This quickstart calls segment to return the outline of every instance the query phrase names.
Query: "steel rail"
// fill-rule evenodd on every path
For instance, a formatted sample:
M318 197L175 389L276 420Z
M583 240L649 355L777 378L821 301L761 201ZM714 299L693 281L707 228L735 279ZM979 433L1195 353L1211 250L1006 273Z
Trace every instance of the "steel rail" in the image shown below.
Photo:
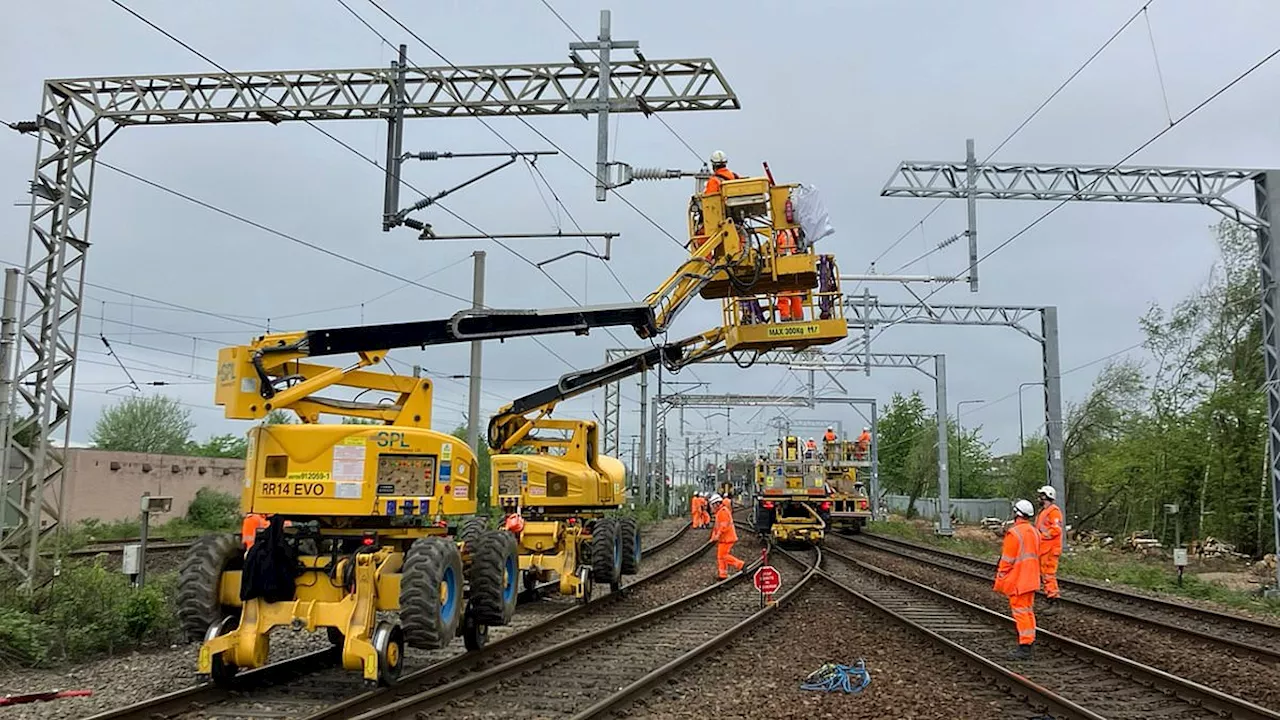
M1119 589L1079 579L1072 579L1059 576L1058 581L1061 587L1076 588L1086 592L1094 592L1112 597L1118 601L1150 605L1164 608L1172 612L1180 612L1225 623L1234 624L1247 631L1270 634L1280 640L1280 624L1270 622L1232 613L1190 605L1170 600ZM997 563L940 548L936 548L882 535L863 532L861 536L920 551L948 557L989 568L994 572Z
M1037 638L1046 638L1065 653L1087 664L1104 667L1117 675L1220 716L1237 720L1280 720L1280 713L1217 690L1041 628L1037 628ZM896 574L828 547L826 554L899 585L905 586L968 613L1006 626L1014 622L1011 617ZM1077 716L1096 718L1096 714ZM1069 700L1076 708L1085 709Z
M90 716L84 720L144 720L172 717L188 711L195 705L208 706L225 700L234 693L277 686L307 675L335 666L340 657L338 649L331 647L274 662L238 675L233 688L220 688L209 681ZM478 662L480 655L491 656L495 647L506 647L514 642L532 637L534 632L545 632L579 615L615 603L627 593L612 593L552 616L543 621L488 645L478 651L457 654L402 677L401 684L413 682L429 673L441 673L452 663ZM710 547L709 543L625 587L624 591L663 578L694 559ZM313 717L320 718L336 717L338 712L354 706L357 701L369 702L389 689L380 689L363 693L331 707ZM690 530L690 523L685 523L678 531L642 551L642 556L651 555L676 543Z
M1027 699L1034 697L1056 718L1063 720L1108 720L1103 717L1012 671L893 610L823 571L820 577L868 607L924 636L937 645L960 659L999 685L1016 686L1027 694Z
M344 715L351 720L398 720L419 718L421 713L482 689L504 678L518 677L533 671L536 666L544 666L603 640L617 637L642 627L660 623L677 613L743 582L760 561L756 560L739 573L666 604L640 614L487 669L355 716Z
M1252 644L1232 638L1175 624L1154 618L1089 602L1082 599L1062 596L1056 601L1063 605L1079 607L1129 621L1158 628L1219 645L1223 645L1250 655L1260 660L1280 663L1280 651ZM919 554L914 554L909 550L878 544L879 537L871 538L849 537L842 540L900 557L923 563L949 572L956 573L989 583L991 579L990 573L983 573L973 569L953 565Z
M819 573L822 560L822 549L815 546L817 556L810 568L794 586L780 596L774 604L768 605L697 647L654 670L610 696L596 703L573 716L572 720L586 720L603 716L614 710L622 707L689 664L723 647L733 640L741 636L785 605ZM805 564L793 555L783 552L798 564Z
M566 624L617 603L627 596L627 591L662 579L695 560L712 546L707 542L673 562L623 588L620 593L613 593L554 615L541 622L488 644L479 650L452 656L405 675L393 687L373 689L334 704L308 716L304 720L333 720L365 714L388 703L388 695L414 695L432 687L439 679L453 673L468 672L494 657L509 653L512 648ZM672 544L692 527L687 523L677 534L663 541L662 548ZM655 552L660 548L656 547L646 553Z

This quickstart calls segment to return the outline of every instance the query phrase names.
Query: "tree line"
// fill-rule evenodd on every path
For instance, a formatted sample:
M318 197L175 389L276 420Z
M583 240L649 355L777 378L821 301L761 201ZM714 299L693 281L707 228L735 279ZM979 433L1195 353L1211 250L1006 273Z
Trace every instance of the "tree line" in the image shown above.
M1267 412L1256 241L1251 230L1225 220L1213 228L1220 257L1201 286L1171 308L1152 307L1139 321L1144 337L1145 360L1123 357L1108 361L1098 373L1086 398L1064 408L1064 465L1068 499L1067 515L1076 532L1086 529L1122 534L1150 530L1163 540L1219 538L1252 555L1274 551L1271 489L1266 460ZM1015 455L993 457L978 428L960 428L949 418L951 491L953 497L1030 497L1046 480L1046 444L1042 432L1034 432ZM879 424L880 475L885 489L915 498L935 491L937 479L936 419L917 394L894 397Z

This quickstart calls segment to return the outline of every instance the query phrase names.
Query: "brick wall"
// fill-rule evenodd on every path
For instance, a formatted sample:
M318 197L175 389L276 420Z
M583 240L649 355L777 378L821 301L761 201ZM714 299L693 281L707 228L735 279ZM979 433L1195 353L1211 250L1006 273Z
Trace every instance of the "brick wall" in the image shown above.
M200 487L212 487L239 497L244 473L244 462L238 459L206 458L72 448L67 450L66 477L64 508L67 522L73 524L86 519L95 518L106 521L138 517L140 495L147 490L153 495L172 496L172 512L152 517L154 522L161 522L183 515Z

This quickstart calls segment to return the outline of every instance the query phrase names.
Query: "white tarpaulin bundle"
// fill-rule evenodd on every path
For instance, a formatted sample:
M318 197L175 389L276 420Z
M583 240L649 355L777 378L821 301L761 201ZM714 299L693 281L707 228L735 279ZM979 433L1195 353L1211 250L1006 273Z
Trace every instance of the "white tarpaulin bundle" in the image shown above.
M829 214L816 187L802 184L791 190L791 197L795 216L803 232L802 246L799 250L804 250L835 231L830 221Z

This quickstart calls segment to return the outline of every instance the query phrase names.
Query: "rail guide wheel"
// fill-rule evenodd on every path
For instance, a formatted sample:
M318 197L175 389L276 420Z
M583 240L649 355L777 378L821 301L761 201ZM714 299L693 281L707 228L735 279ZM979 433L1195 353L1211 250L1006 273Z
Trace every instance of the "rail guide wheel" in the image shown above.
M593 572L591 568L583 565L578 572L578 585L580 592L578 599L581 604L586 604L590 602L594 586L593 576Z
M239 669L233 662L223 658L231 653L228 651L223 653L219 653L211 658L211 670L209 678L214 684L220 687L227 687L231 685ZM207 629L203 638L206 643L216 638L236 631L239 623L239 616L228 615L210 625ZM201 652L205 652L202 646Z
M481 649L487 644L489 636L489 626L479 621L473 609L469 608L464 616L462 625L460 629L466 650L471 651L476 651Z
M377 681L368 684L386 686L392 686L400 678L404 663L404 635L399 625L395 625L389 622L383 621L378 623L372 635L371 642L377 654L378 672Z

